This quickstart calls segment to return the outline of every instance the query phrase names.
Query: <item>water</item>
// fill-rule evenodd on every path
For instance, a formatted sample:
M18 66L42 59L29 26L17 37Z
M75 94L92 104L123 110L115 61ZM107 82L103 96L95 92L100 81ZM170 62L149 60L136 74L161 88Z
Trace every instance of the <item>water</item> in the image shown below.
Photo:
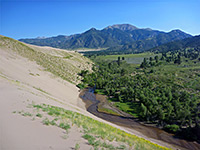
M200 144L196 142L192 142L177 138L172 134L170 134L158 128L144 125L135 119L131 117L125 117L112 115L104 113L98 112L97 107L100 102L103 98L105 101L105 97L102 96L97 94L94 94L94 92L92 88L91 88L83 90L80 94L80 98L86 103L86 107L87 111L95 115L96 116L105 120L121 126L126 127L130 129L133 129L137 131L150 138L163 141L170 144L177 148L181 149L200 150Z

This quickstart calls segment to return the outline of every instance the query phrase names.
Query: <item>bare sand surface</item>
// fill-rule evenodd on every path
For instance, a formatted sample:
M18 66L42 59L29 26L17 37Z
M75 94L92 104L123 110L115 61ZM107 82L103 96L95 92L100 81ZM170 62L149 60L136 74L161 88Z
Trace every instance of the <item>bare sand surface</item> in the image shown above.
M90 147L87 143L82 137L81 133L77 130L79 129L75 127L71 130L68 136L71 138L63 138L64 134L62 129L52 126L44 126L39 119L33 120L30 118L22 116L13 112L18 111L30 111L27 107L31 100L37 103L44 103L53 105L58 106L63 106L63 105L56 102L52 100L33 89L32 93L29 90L14 84L9 81L5 81L5 79L0 78L0 98L1 96L0 105L0 121L1 119L0 128L0 150L27 150L45 149L43 150L50 149L69 149L74 148L76 143L79 143L83 149L90 149ZM64 106L65 108L73 110L74 109L68 106Z
M103 48L98 48L100 49L79 49L74 51L81 52L89 52L100 51L105 50L105 48L101 49Z
M81 149L85 150L92 148L88 144L86 140L82 138L82 134L77 127L73 127L70 131L67 137L63 138L64 132L63 130L57 127L53 126L44 126L39 118L34 120L28 117L24 117L15 112L19 111L23 111L30 110L26 107L32 103L41 104L43 103L61 107L70 110L75 111L98 120L112 125L113 126L147 139L147 138L136 131L128 131L125 129L96 117L85 110L85 105L79 97L79 89L74 85L55 76L48 72L44 71L42 67L31 61L27 59L15 54L0 48L0 150L44 150L48 149L50 150L54 149L59 150L66 149L66 150L75 148L76 143L80 144ZM162 145L168 145L159 141L153 141Z
M0 150L28 150L44 149L42 150L51 149L69 149L74 148L76 143L79 143L82 149L88 149L92 148L87 143L85 139L83 139L81 134L76 127L72 128L69 134L70 138L63 138L63 130L59 128L51 126L45 126L40 122L42 121L37 119L33 121L32 119L22 116L13 112L21 111L25 111L29 108L26 107L33 102L39 104L43 103L52 105L62 107L69 110L86 112L84 109L84 105L78 96L79 92L76 86L61 79L55 77L51 74L47 72L41 70L44 70L34 62L32 62L27 59L17 55L14 55L1 49L0 50Z
M29 86L36 89L41 90L63 101L66 101L67 98L67 103L74 104L72 105L77 105L78 101L81 102L77 94L79 89L73 84L58 78L51 74L51 73L43 71L43 68L38 65L34 62L30 61L27 59L17 55L14 55L8 52L1 50L0 53L1 56L0 61L0 67L1 65L0 72L1 72L6 75L6 77L13 79L11 80L19 81L19 82ZM84 108L84 106L81 107Z

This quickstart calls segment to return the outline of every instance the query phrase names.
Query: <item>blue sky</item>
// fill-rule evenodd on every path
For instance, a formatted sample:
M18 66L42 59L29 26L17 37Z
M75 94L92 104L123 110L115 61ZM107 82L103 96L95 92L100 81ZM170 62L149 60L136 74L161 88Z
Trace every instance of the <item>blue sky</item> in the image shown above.
M6 36L17 39L22 38L32 38L40 36L44 36L46 37L60 35L69 35L83 32L93 27L101 29L109 25L127 23L134 25L140 28L150 28L165 31L167 32L174 29L179 29L187 33L194 35L200 35L200 0L0 0L0 34Z

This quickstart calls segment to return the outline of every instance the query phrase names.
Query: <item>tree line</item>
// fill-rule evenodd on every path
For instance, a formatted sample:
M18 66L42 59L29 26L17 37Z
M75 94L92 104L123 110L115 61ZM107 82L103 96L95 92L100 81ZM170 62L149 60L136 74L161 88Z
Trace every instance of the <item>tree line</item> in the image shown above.
M176 84L175 85L172 78L164 80L160 79L157 75L147 73L140 69L136 72L131 71L131 65L122 60L118 57L117 61L100 61L95 64L97 65L93 67L93 72L89 74L89 71L82 70L80 74L83 78L82 83L78 85L78 86L83 88L87 86L94 87L99 90L100 90L112 100L117 101L123 103L129 103L131 107L136 108L137 111L131 113L136 113L139 119L145 121L154 123L173 132L177 132L184 128L191 128L199 126L199 122L198 97L194 94L189 93L189 92ZM157 55L153 58L150 57L148 63L145 59L140 66L142 68L147 67L147 65L153 64L155 65L159 63L160 60ZM167 57L163 54L161 58L164 57L165 61ZM182 53L175 56L178 58L178 55L182 56Z

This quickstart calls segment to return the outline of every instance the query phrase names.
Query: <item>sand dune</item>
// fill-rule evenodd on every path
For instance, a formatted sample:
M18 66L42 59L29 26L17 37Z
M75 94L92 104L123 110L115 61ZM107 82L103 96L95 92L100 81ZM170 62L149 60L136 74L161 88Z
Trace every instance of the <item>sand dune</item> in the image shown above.
M69 140L65 140L61 137L63 133L62 129L54 127L47 127L42 124L40 120L33 121L29 118L23 117L17 114L17 111L26 111L28 104L35 103L44 103L53 105L63 107L69 110L80 111L84 112L84 105L78 97L79 93L75 85L72 84L52 75L50 73L43 71L42 72L43 68L39 66L34 62L29 61L29 60L18 55L12 54L4 50L0 49L0 121L1 119L0 128L0 150L10 150L17 149L21 150L42 149L67 149L71 147L75 146L76 142L83 143L80 147L87 147L87 149L90 147L81 136L77 129L73 130L75 136L74 141Z
M77 127L73 127L66 138L63 130L54 126L44 126L41 122L43 121L37 118L33 120L33 118L25 117L19 114L20 111L33 113L26 107L33 103L37 104L41 104L43 103L64 108L68 110L75 111L101 121L106 122L92 115L85 110L84 104L79 97L79 89L75 85L68 82L48 72L44 71L44 68L38 65L34 62L2 48L0 48L0 122L0 150L11 150L15 149L24 150L32 150L43 149L41 150L52 149L71 149L75 147L76 143L79 143L80 147L84 150L92 148L84 138L82 138L82 134Z
M82 150L90 149L92 148L82 136L82 134L76 126L73 126L66 138L66 135L63 130L54 126L43 126L41 118L29 117L23 117L19 112L28 112L32 111L28 106L33 103L36 104L40 104L44 103L50 105L57 106L80 113L106 123L130 133L133 133L141 137L148 139L136 131L129 131L116 125L107 122L88 113L85 109L84 103L82 101L79 97L79 89L75 85L64 80L46 71L43 67L38 65L35 61L31 61L8 49L4 47L0 47L0 150L36 150L43 149L41 150L52 149L60 150L63 149L73 149L78 142ZM32 46L52 54L54 53L57 55L51 48L49 52L47 47L43 47ZM160 142L161 145L170 146L164 143ZM158 140L153 142L158 143Z

